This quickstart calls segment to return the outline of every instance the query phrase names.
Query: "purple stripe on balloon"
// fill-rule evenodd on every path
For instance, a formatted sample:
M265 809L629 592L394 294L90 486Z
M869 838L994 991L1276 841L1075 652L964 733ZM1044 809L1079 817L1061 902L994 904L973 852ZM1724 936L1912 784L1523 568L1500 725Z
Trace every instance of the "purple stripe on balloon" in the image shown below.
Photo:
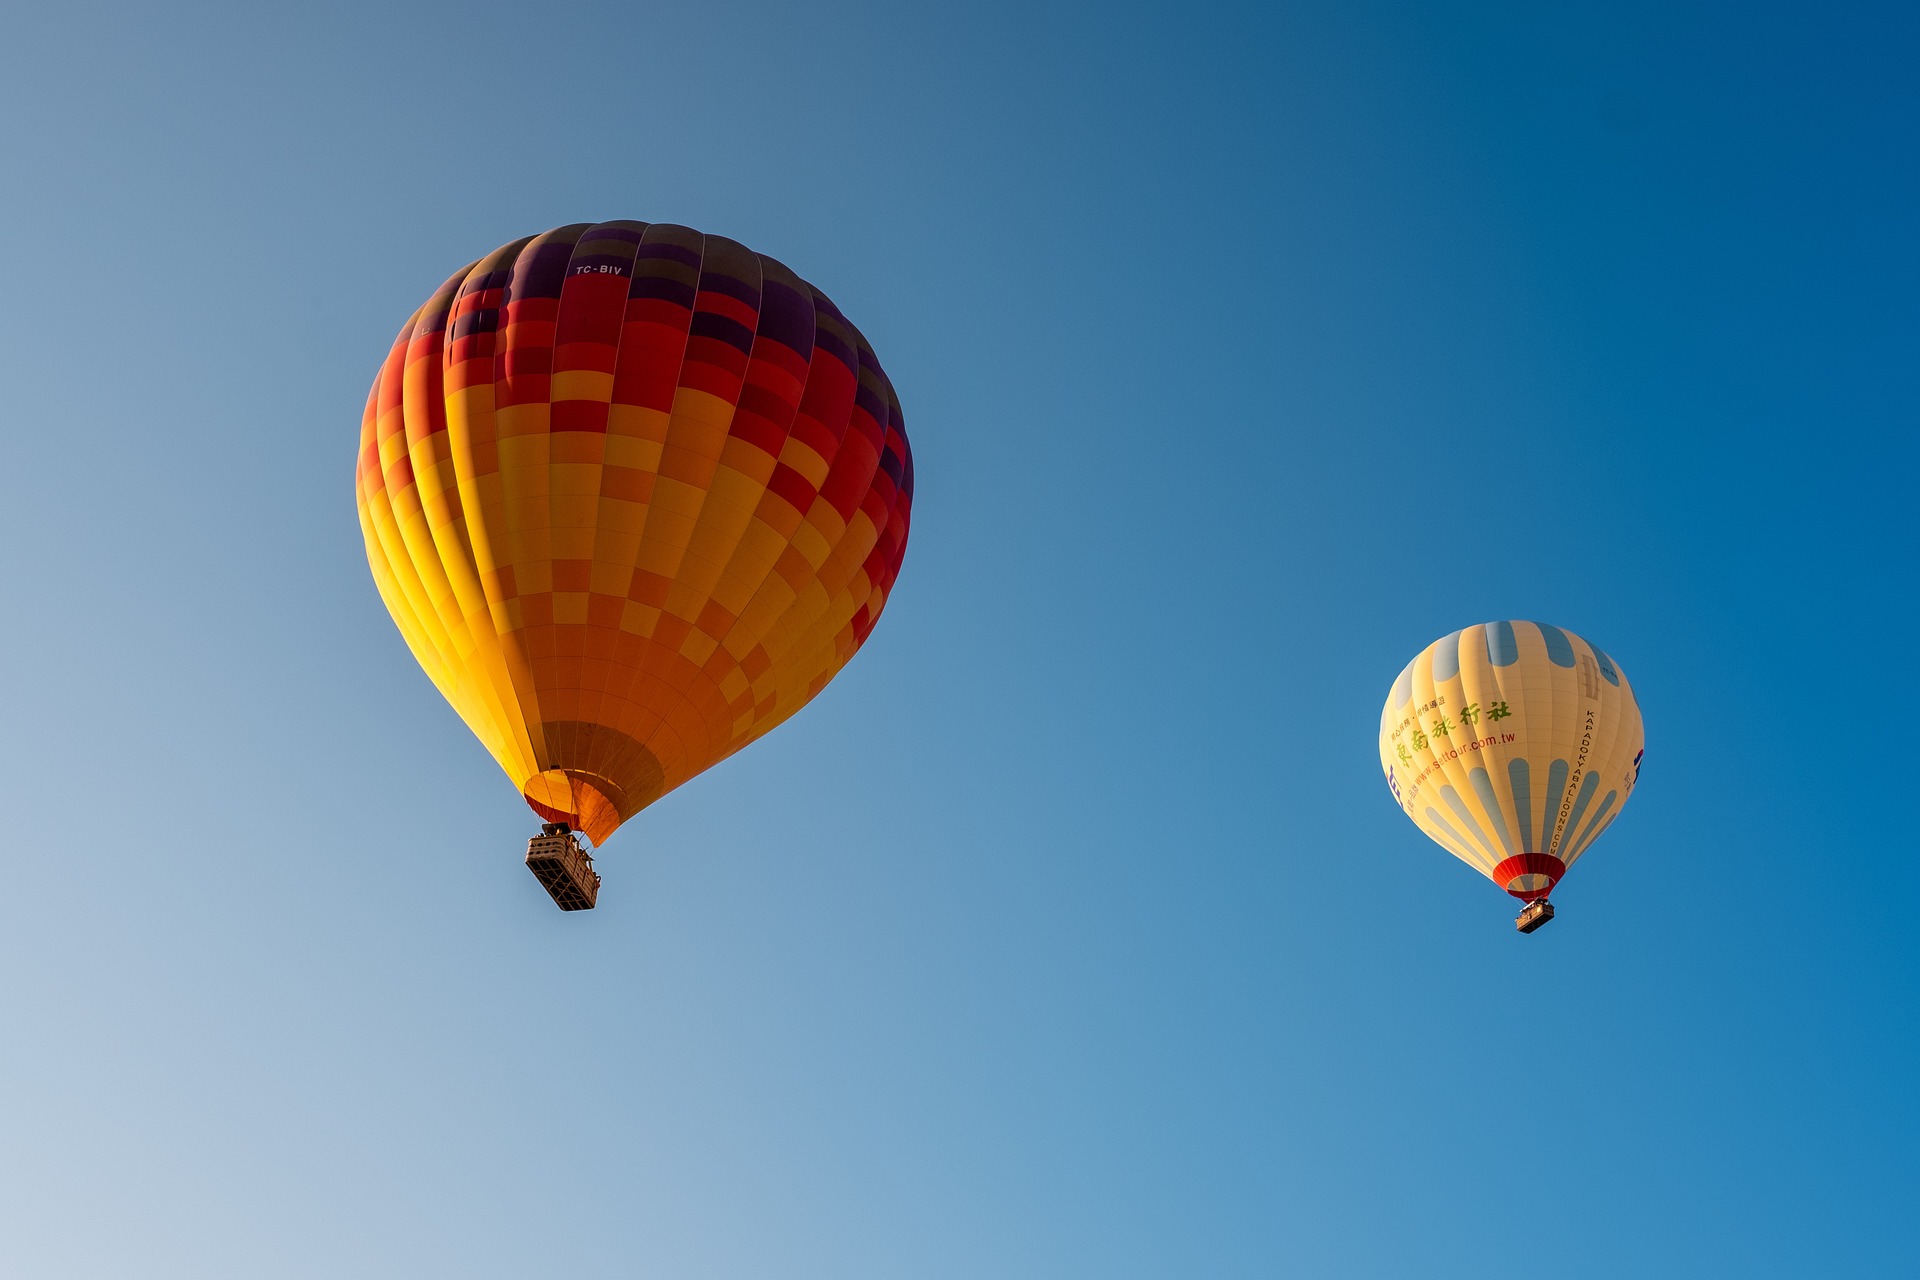
M636 260L662 260L674 262L692 268L698 268L701 263L701 256L697 251L681 245L660 241L649 241L641 245L636 255Z
M646 298L667 301L691 311L696 302L696 290L692 285L679 280L658 276L634 275L628 291L629 298Z
M856 390L855 402L871 416L877 423L886 424L890 416L887 404L880 395L866 380L862 379Z
M484 273L477 273L469 276L460 290L460 297L490 289L504 288L509 282L512 274L512 267L510 263Z
M709 338L724 342L744 353L751 353L754 336L753 331L737 321L717 313L696 311L690 323L689 331L692 336Z
M451 331L451 337L457 339L479 333L489 333L498 331L500 320L500 310L488 308L471 311L460 317L455 321Z
M853 348L832 331L823 327L816 327L814 342L816 350L824 350L842 363L850 370L858 370L858 360Z
M764 287L758 323L758 331L760 335L780 342L797 352L803 359L810 357L814 339L814 315L811 300L795 290L777 281L768 281Z
M646 224L601 223L592 227L581 236L580 243L584 245L596 242L610 240L637 246L641 241Z
M760 304L760 289L754 285L719 271L703 270L699 280L699 288L703 291L717 292L743 302L757 310Z
M575 242L567 239L546 241L523 253L515 265L511 300L534 298L559 298L567 267L572 255Z

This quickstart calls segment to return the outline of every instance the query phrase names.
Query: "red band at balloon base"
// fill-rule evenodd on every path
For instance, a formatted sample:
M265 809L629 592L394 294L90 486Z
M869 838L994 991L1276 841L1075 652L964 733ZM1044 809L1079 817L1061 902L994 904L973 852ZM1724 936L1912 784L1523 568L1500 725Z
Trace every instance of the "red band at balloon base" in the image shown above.
M1553 855L1537 853L1525 853L1505 859L1494 868L1492 879L1507 892L1520 900L1530 902L1548 896L1566 870L1565 864ZM1532 889L1515 889L1510 886L1517 878L1528 875L1549 877L1546 887Z

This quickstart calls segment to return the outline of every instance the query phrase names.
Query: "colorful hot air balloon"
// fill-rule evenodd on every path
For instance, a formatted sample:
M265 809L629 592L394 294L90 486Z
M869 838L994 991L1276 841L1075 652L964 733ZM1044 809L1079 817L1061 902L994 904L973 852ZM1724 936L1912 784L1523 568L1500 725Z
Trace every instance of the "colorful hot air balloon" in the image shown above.
M575 224L511 243L452 276L402 328L370 393L361 431L356 490L367 555L381 596L419 663L548 825L528 859L563 907L591 906L598 881L572 833L583 830L596 845L660 796L765 734L809 702L865 642L889 597L906 545L914 473L898 399L866 341L825 296L782 265L733 241L671 224Z
M1380 757L1393 796L1423 832L1527 905L1516 923L1528 933L1554 916L1547 894L1621 811L1637 779L1645 742L1641 714L1626 676L1606 654L1569 632L1532 622L1491 622L1446 635L1418 655L1396 679L1382 713Z

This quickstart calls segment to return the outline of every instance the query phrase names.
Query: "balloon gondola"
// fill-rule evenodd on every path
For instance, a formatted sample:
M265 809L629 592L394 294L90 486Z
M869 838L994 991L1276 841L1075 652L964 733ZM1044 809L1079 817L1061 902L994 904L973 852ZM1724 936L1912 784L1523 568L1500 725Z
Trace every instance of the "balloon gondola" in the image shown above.
M1501 621L1465 628L1432 643L1409 663L1394 683L1381 716L1380 760L1394 800L1426 835L1524 903L1515 928L1530 934L1555 917L1549 893L1621 811L1637 782L1645 741L1641 713L1626 675L1607 654L1570 632L1540 623Z
M583 847L577 835L564 823L549 823L542 826L541 833L529 840L525 863L562 911L591 909L596 905L601 879L594 867L590 851Z
M544 822L526 862L564 910L593 907L599 882L579 833L601 847L620 825L676 787L764 735L807 704L863 645L890 597L907 541L914 471L898 399L867 342L826 296L778 262L735 242L676 225L615 222L570 225L510 243L454 274L403 326L371 390L362 424L356 481L362 535L378 591L418 662Z

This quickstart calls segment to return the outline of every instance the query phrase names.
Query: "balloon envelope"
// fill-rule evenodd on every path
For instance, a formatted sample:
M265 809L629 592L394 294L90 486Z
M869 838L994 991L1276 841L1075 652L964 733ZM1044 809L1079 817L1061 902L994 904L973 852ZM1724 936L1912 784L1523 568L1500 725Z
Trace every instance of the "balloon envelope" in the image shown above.
M1491 622L1453 633L1431 644L1398 676L1382 711L1380 759L1394 798L1422 832L1516 897L1529 901L1544 897L1619 813L1636 783L1645 740L1640 711L1625 674L1606 654L1568 631L1532 622Z
M403 326L373 386L364 416L357 469L358 505L367 554L380 594L422 667L542 817L583 830L598 844L639 809L777 726L815 696L863 643L885 605L905 551L914 474L897 396L865 340L824 295L777 262L726 239L671 224L576 224L508 244L453 276Z

